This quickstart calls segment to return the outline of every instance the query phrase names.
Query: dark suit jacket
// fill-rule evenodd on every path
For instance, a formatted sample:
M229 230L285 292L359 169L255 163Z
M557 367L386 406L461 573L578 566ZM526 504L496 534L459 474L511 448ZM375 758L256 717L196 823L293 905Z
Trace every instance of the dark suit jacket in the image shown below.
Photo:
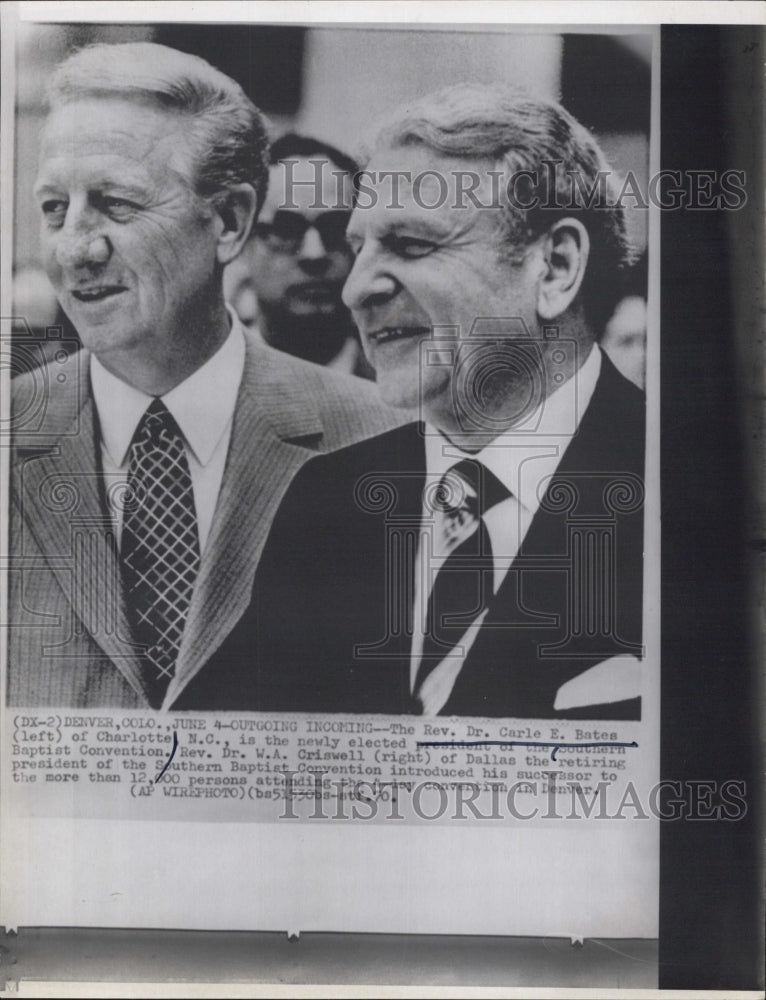
M422 425L412 424L308 462L294 479L277 514L256 578L251 609L220 652L227 664L215 675L237 698L237 707L268 710L404 713L414 710L410 695L410 657L414 559L420 528L425 459ZM603 357L601 374L590 403L533 520L520 551L497 593L441 714L508 717L639 718L640 699L555 712L552 705L560 686L599 662L619 654L640 655L642 600L644 437L644 396ZM219 689L219 708L234 707L223 689Z
M13 443L10 512L8 703L15 706L148 708L135 646L127 623L113 531L103 492L110 487L101 474L96 414L90 388L88 351L81 351L13 380ZM296 469L316 453L337 448L400 423L402 417L380 404L375 386L360 379L336 374L269 348L247 333L245 365L234 417L228 455L211 532L203 555L174 676L164 706L179 707L186 689L205 668L247 608L251 595L255 569L280 499ZM193 707L206 710L214 706L198 700Z

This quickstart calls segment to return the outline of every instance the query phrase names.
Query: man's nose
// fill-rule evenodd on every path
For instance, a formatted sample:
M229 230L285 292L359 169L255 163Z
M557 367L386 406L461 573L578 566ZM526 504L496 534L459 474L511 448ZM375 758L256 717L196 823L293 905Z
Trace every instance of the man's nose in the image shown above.
M299 249L299 257L303 260L317 260L326 257L326 249L319 233L315 227L310 226L306 231Z
M360 252L355 259L352 269L342 291L342 298L345 305L351 310L357 311L383 304L395 295L399 287L395 279L384 270L374 249L365 247Z
M111 246L107 237L87 212L73 213L69 211L64 225L57 235L55 253L58 264L64 268L95 267L107 262L111 252Z

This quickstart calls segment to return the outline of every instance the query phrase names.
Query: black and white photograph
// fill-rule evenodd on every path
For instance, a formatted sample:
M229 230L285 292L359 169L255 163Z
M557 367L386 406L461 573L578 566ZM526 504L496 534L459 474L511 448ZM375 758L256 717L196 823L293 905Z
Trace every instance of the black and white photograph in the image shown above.
M94 13L64 3L8 5L3 24L2 636L2 913L7 982L22 993L36 981L125 981L105 958L65 965L56 956L103 933L144 982L172 983L187 951L196 983L503 987L521 997L528 988L743 990L762 997L762 768L763 682L758 663L762 578L762 337L762 141L762 83L754 83L764 36L760 24L663 26L640 15L608 26L512 14L459 23L438 4L401 4L401 21L376 18L373 4L317 4L315 20L291 5L160 5L151 23L121 3ZM227 970L193 943L213 931ZM156 955L142 953L146 931L156 934Z
M61 47L40 108L20 109L20 133L45 114L31 199L40 235L16 234L36 248L14 280L70 332L74 352L23 327L15 348L20 369L43 350L47 360L14 379L16 433L12 506L8 701L11 706L332 712L517 717L639 718L641 698L647 258L648 174L651 37L577 36L548 35L478 34L461 39L474 66L491 51L501 79L427 89L423 67L402 105L388 93L380 103L383 121L359 163L328 140L354 150L363 126L354 81L346 79L358 126L340 109L327 138L332 107L269 143L268 125L240 84L208 60L248 73L265 43L289 50L305 40L302 28L169 27L146 29L144 40L85 43L71 30L40 27L28 43ZM631 106L601 113L602 130L620 165L612 166L596 137L555 99L559 87L592 120L599 110L585 68L604 46L616 67L633 71ZM313 67L321 85L343 47L371 47L370 32L321 29ZM449 33L418 38L438 61L454 41ZM384 34L392 58L414 38L395 30ZM526 89L529 64L545 60L536 91ZM298 61L294 61L293 118L298 114ZM72 224L76 186L84 214ZM276 100L264 78L260 103Z

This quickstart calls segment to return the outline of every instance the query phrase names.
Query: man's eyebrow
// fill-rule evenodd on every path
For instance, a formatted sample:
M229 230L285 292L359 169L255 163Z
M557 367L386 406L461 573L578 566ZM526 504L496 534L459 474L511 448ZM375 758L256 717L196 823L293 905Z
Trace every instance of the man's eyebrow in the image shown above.
M449 238L452 234L452 229L445 223L441 226L435 225L432 218L427 219L419 216L412 216L408 218L399 218L396 210L392 210L378 226L374 226L370 229L355 229L353 218L346 231L346 237L348 241L364 240L368 235L382 242L401 237L420 238L437 242Z
M418 215L405 219L400 219L392 218L390 227L390 231L394 234L405 233L409 234L413 233L421 233L425 235L437 235L444 234L447 229L446 225L439 226L432 217L424 218Z
M33 188L33 197L39 197L49 194L60 193L60 188L53 184L46 183L44 184L36 184Z
M92 185L91 190L101 193L105 191L111 191L137 198L146 197L147 193L147 188L139 184L134 184L127 182L106 180Z
M411 237L437 241L450 235L449 229L435 226L432 220L426 220L418 218L397 219L394 214L390 220L385 223L375 235L379 240L396 239L400 237Z
M137 198L146 197L147 191L142 185L124 181L111 180L107 178L103 180L94 182L88 186L88 191L102 194L107 191L111 191ZM32 195L39 197L49 194L57 194L62 193L63 188L51 182L47 182L34 186Z

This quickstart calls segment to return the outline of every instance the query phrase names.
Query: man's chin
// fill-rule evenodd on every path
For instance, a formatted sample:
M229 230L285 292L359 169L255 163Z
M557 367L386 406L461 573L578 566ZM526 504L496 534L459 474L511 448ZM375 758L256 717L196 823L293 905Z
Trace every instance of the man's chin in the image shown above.
M72 320L83 347L97 354L107 353L130 345L130 338L121 331L112 326L82 322Z
M376 376L376 384L382 401L387 405L395 409L408 410L417 413L420 408L420 386L418 381L411 382L400 374L393 372L379 371Z
M285 322L291 321L305 323L315 322L325 324L341 321L341 312L335 303L318 303L303 301L292 301L285 315Z
M305 317L314 315L324 317L338 315L345 312L340 295L341 288L321 282L299 285L287 289L280 302L276 304L276 309L297 317Z

